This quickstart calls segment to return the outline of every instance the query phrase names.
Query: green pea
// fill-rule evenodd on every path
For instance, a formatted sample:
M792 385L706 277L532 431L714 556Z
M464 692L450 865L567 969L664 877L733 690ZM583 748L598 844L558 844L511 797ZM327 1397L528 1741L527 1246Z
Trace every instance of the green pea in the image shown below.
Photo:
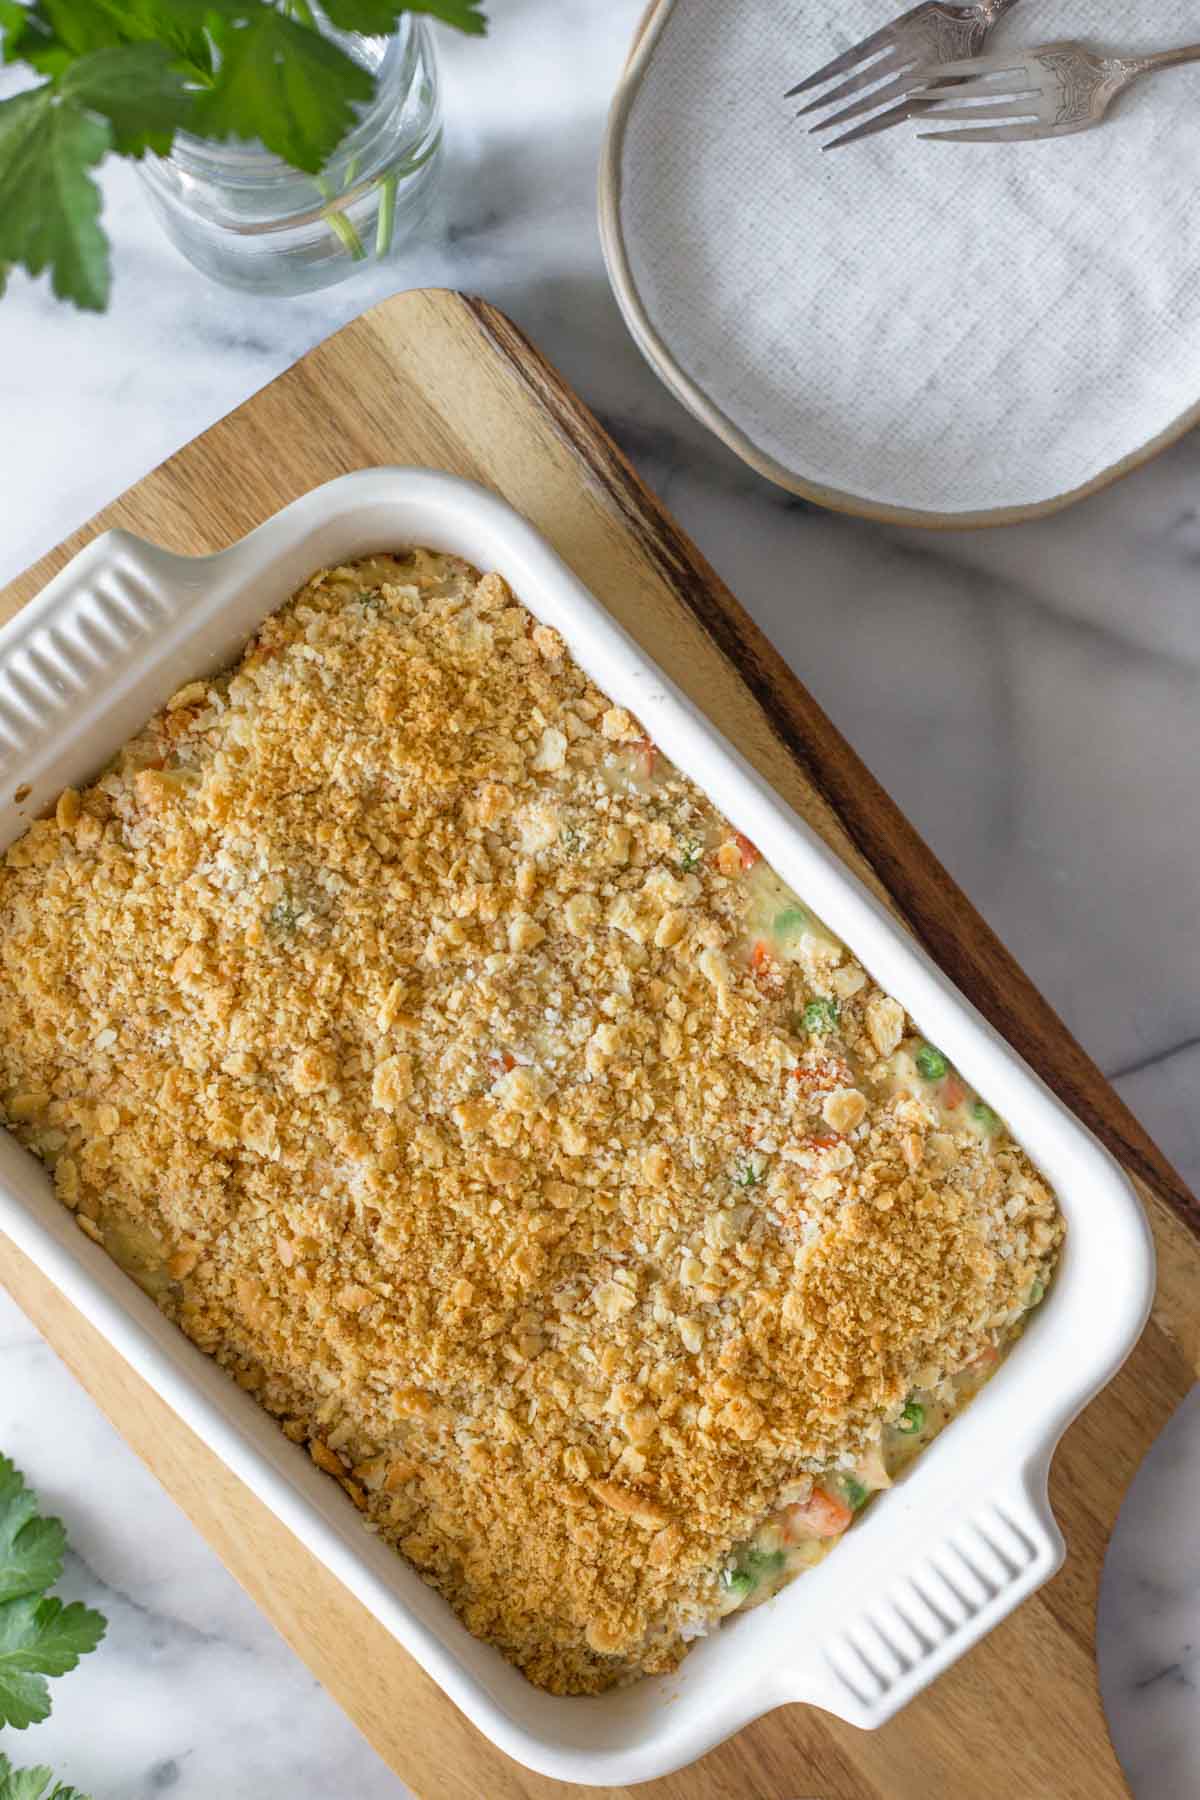
M856 1512L862 1508L868 1497L868 1489L854 1477L848 1476L842 1476L841 1483L847 1504Z
M915 1062L918 1072L925 1081L933 1082L942 1079L948 1072L948 1061L942 1052L929 1043L924 1043L916 1054Z
M749 1548L738 1560L738 1566L756 1584L782 1570L785 1560L783 1550L767 1551Z
M803 1009L801 1021L804 1030L810 1034L827 1033L832 1032L837 1026L839 1015L838 1001L828 998L819 998L808 1002Z
M971 1108L972 1115L989 1133L994 1132L999 1128L1000 1122L999 1117L989 1105L980 1099L976 1099Z
M1030 1287L1027 1305L1031 1308L1037 1306L1045 1296L1045 1283L1039 1278L1035 1278Z
M764 1581L777 1575L784 1568L785 1558L782 1550L766 1551L744 1545L736 1554L733 1564L722 1572L720 1579L723 1589L743 1600Z
M792 907L781 911L773 920L773 933L781 939L797 934L805 928L808 922L808 916L804 909Z
M925 1408L919 1403L911 1400L904 1408L897 1423L897 1428L905 1434L914 1435L921 1431L925 1423Z

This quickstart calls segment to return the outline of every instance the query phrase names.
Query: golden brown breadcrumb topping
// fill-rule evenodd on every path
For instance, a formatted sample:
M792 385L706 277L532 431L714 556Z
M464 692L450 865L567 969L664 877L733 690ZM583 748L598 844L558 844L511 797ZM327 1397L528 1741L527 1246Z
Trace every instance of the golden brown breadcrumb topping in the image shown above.
M1005 1336L1062 1236L1052 1196L1012 1139L947 1128L930 1103L891 1084L889 1060L913 1027L838 944L818 932L786 966L747 948L748 848L493 575L421 550L320 573L266 623L233 673L185 686L86 793L70 791L9 850L0 869L0 1093L5 1121L46 1164L75 1219L339 1481L368 1523L442 1591L466 1624L552 1692L590 1692L679 1661L685 1632L714 1614L720 1566L800 1474L858 1454L917 1385L930 1386ZM797 1010L814 997L836 1002L837 1036L802 1030Z

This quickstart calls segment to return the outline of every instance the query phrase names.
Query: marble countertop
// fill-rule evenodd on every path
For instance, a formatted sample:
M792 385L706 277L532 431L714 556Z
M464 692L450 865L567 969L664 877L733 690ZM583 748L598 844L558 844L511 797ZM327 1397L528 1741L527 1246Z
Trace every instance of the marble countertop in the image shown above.
M1192 1185L1200 1185L1200 958L1197 954L1200 619L1200 437L1195 435L1116 488L1053 520L1009 531L929 536L825 514L764 484L689 420L645 367L623 328L604 277L594 221L594 170L604 113L643 0L496 0L493 39L485 47L440 33L450 150L439 214L423 240L387 269L305 300L253 300L208 285L161 239L127 167L105 172L105 216L116 246L114 307L106 318L76 315L16 276L0 308L0 581L7 579L127 485L375 299L399 287L442 284L480 292L511 313L580 390L934 848ZM74 1554L70 1591L101 1606L112 1623L103 1651L55 1690L53 1719L35 1733L0 1737L17 1761L47 1761L101 1800L396 1800L405 1792L240 1591L20 1314L0 1296L0 1443L69 1525ZM1194 1393L1145 1462L1116 1530L1102 1590L1099 1661L1112 1730L1138 1800L1193 1800L1200 1791L1200 1525L1200 1398Z

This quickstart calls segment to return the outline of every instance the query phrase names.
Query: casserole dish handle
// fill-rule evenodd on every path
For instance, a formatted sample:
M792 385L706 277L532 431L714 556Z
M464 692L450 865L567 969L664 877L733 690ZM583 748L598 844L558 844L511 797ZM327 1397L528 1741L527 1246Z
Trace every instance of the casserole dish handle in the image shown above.
M869 1603L845 1607L838 1625L815 1636L810 1651L780 1670L779 1701L816 1704L863 1730L880 1727L1055 1573L1065 1557L1065 1544L1050 1508L1047 1493L1048 1457L1042 1457L998 1489L992 1485L955 1510L940 1531L927 1534L908 1560L891 1560Z

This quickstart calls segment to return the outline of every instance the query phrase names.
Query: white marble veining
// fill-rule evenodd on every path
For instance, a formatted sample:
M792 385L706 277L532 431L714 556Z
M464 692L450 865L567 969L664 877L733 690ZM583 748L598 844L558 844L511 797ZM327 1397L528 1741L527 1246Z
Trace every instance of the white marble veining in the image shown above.
M509 311L578 387L898 800L1192 1184L1200 1184L1200 818L1198 814L1200 630L1200 438L1189 439L1124 484L1052 521L1015 530L933 537L826 515L765 485L698 429L655 381L626 336L605 283L594 225L594 176L601 120L643 0L494 0L495 30L485 46L441 34L450 153L439 222L393 269L301 301L255 301L206 285L159 236L127 168L105 174L106 217L117 247L114 307L102 320L73 314L17 276L0 308L0 581L13 574L145 471L373 300L402 285L447 284L482 293ZM46 1760L101 1800L396 1800L403 1790L238 1589L14 1308L0 1298L0 1443L68 1522L75 1551L69 1591L100 1603L112 1622L103 1650L56 1687L54 1719L34 1733L0 1736L17 1761ZM1138 1800L1185 1800L1200 1794L1200 1525L1200 1405L1194 1395L1145 1464L1115 1535L1101 1605L1100 1661L1110 1721Z

